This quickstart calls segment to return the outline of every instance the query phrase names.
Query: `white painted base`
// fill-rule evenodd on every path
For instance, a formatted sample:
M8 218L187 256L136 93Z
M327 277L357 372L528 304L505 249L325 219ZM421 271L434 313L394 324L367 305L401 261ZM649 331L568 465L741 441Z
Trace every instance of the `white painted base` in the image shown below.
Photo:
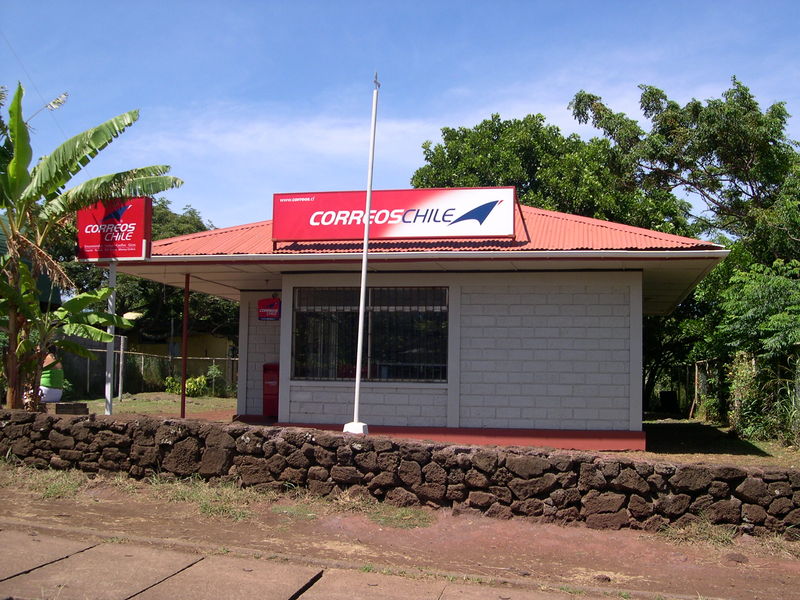
M360 422L350 422L345 424L343 430L344 433L359 434L368 434L368 428L367 424Z

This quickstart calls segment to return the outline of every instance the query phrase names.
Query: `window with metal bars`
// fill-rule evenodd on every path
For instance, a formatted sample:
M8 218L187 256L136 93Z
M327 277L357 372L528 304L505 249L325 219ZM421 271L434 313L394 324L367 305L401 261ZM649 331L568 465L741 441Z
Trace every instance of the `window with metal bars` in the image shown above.
M374 287L367 289L362 376L367 381L445 382L447 378L448 290L443 287ZM319 288L301 287L294 290L293 311L292 378L298 380L351 380L355 378L356 362L359 292L358 288L329 287Z

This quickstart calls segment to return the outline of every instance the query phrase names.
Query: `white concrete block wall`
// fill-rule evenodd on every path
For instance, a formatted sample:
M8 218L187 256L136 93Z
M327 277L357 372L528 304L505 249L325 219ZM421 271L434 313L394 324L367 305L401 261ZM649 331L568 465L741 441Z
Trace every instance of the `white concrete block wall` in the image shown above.
M446 426L447 416L447 384L422 385L418 384L376 384L365 382L361 388L360 419L368 424L394 426ZM290 386L289 421L297 423L345 423L352 420L354 396L353 384L334 382L309 382L293 381Z
M280 321L258 321L257 303L260 298L271 297L271 293L245 293L240 302L240 310L244 312L239 319L246 319L248 330L244 345L246 349L246 358L242 363L246 364L245 387L245 414L259 415L263 414L263 364L268 363L278 363L280 359ZM240 332L240 345L244 341ZM240 355L242 355L244 348L240 348Z
M447 384L362 383L361 419L369 424L377 425L596 430L641 430L641 272L539 272L535 273L489 273L371 274L370 285L447 285L450 290L450 336ZM353 383L292 381L289 372L291 361L291 309L293 286L358 286L357 275L349 274L283 275L283 318L279 326L282 343L278 349L278 324L258 322L255 316L255 296L249 311L248 351L247 406L250 414L261 414L261 364L275 361L280 350L280 421L315 423L344 423L352 419Z
M630 430L631 334L631 284L616 274L537 274L506 275L504 286L495 281L461 286L460 332L461 336L460 365L461 371L459 425L465 427L600 430Z

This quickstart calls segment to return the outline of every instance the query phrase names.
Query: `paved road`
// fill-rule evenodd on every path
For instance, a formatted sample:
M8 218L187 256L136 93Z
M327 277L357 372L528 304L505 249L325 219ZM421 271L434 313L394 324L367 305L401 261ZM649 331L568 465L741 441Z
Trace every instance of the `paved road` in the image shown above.
M359 600L363 599L404 600L564 600L564 594L479 585L469 585L436 580L423 580L335 568L320 568L275 561L181 552L155 545L139 545L115 542L113 538L102 543L93 543L20 530L0 529L0 599L51 600L179 600L184 598L207 600L258 598L264 600Z

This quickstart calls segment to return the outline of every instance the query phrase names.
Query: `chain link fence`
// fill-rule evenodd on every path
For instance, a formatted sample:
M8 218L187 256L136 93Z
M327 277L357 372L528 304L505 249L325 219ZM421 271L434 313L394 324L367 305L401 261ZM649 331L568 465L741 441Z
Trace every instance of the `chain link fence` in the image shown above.
M112 393L116 396L121 393L164 392L167 376L180 380L182 360L179 356L160 355L129 351L125 349L125 345L118 336L115 341ZM105 347L88 348L93 358L86 358L66 353L62 359L66 379L69 383L66 391L75 398L99 398L105 395L105 383L106 351ZM224 357L187 357L187 377L206 376L210 396L231 397L236 395L236 386L238 375L238 358ZM122 384L120 389L120 372Z

